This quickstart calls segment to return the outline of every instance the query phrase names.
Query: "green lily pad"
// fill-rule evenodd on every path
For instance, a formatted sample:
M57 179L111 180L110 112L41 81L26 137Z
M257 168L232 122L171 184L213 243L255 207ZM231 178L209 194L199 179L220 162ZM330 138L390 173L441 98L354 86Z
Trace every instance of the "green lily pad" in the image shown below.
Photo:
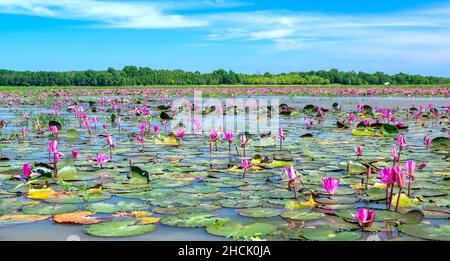
M50 217L47 215L26 215L18 214L16 215L13 214L9 215L4 215L0 216L0 227L3 227L13 225L22 224L40 221L48 219Z
M321 213L313 212L309 212L301 211L295 210L297 211L290 211L286 212L281 215L284 219L285 218L293 220L302 220L300 221L315 220L320 219L326 216L325 214Z
M49 215L67 213L76 211L80 209L77 205L70 204L67 204L63 205L45 205L27 206L22 209L23 214L42 215Z
M408 235L416 237L430 240L443 241L450 241L450 225L446 223L441 223L440 225L434 226L426 224L405 224L398 227L399 231Z
M67 130L65 135L67 139L71 140L72 141L79 139L80 135L80 132L74 128L71 128Z
M357 240L361 238L361 233L355 232L336 232L332 230L326 229L320 229L316 228L314 229L303 229L302 232L303 237L308 240L317 241L353 241Z
M86 229L86 233L90 235L102 237L118 237L140 235L150 233L154 231L156 227L154 224L140 225L136 225L134 221L111 221L109 222L104 222L96 224L91 225Z
M221 208L219 206L209 203L203 203L195 206L185 206L165 207L156 207L152 209L153 212L163 214L169 214L174 215L184 213L189 213L206 212L213 211Z
M281 211L281 210L269 208L249 208L245 209L242 209L238 211L239 214L243 216L258 218L267 218L276 216L280 215Z
M218 221L213 224L206 226L206 231L211 234L219 236L235 238L249 238L259 236L267 235L272 233L277 230L277 226L271 224L263 223L251 223L249 224L236 221Z
M433 139L431 143L432 147L432 150L450 150L450 139L446 137L437 137Z
M380 129L384 136L394 136L398 135L399 131L397 127L395 125L387 124L383 124Z
M369 129L352 129L352 134L356 136L364 136L371 137L375 136L375 132L373 130Z
M360 163L352 160L348 160L350 161L342 161L338 163L338 166L343 169L348 170L350 174L357 174L364 173L368 172L367 167Z
M225 200L220 200L219 202L223 207L230 208L249 208L258 207L262 205L263 205L263 201L254 199L255 200L239 199L232 200L230 199L223 199Z
M218 221L225 222L231 220L228 218L223 218L219 217L215 214L207 213L181 213L183 214L165 216L159 221L162 223L170 226L189 227L204 227L208 225L213 224Z
M425 216L423 212L419 210L411 210L404 214L399 218L397 222L398 222L401 224L417 224L421 223Z
M76 179L77 169L73 166L66 166L58 170L58 179L67 180L72 180Z
M134 164L131 168L132 172L131 173L131 178L129 175L128 179L129 178L131 183L150 183L149 176L149 172L144 170L137 166L134 166Z
M182 188L176 189L176 191L186 193L213 193L221 191L219 190L221 189L216 187L210 186L193 186L195 187Z
M91 203L95 202L99 202L111 198L111 195L106 193L102 193L104 194L96 195L90 195L86 197L81 196L71 197L65 197L50 199L45 199L45 201L51 203L70 204L78 204L87 202Z
M144 203L134 202L129 202L121 201L116 204L99 202L100 203L95 203L88 206L86 209L93 212L104 213L111 213L122 212L140 210L141 210L147 207Z

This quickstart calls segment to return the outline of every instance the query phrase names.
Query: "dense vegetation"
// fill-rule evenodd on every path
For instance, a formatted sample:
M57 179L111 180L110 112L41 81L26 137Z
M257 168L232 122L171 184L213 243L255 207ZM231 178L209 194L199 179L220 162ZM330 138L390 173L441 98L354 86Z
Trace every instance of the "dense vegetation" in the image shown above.
M322 84L365 85L381 85L387 83L398 85L411 84L445 84L450 83L450 78L402 74L390 75L380 72L373 73L373 74L361 72L343 72L336 69L325 71L296 72L276 74L267 73L261 74L243 74L221 69L209 73L191 72L179 70L154 70L147 67L126 66L121 70L117 70L113 68L109 68L105 71L96 71L92 70L63 72L50 72L40 71L36 72L28 71L22 71L0 70L0 86L115 86L138 85L213 85L224 84L267 85L284 84L288 85L293 84Z

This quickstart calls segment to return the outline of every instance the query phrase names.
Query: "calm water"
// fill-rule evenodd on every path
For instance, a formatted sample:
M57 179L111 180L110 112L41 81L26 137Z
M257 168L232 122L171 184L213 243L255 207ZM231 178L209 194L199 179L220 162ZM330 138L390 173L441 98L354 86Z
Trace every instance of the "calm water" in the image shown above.
M410 108L413 104L416 106L426 106L431 103L436 107L441 107L450 105L448 98L405 98L397 97L393 98L369 97L354 98L340 97L335 98L331 97L305 97L252 97L256 99L279 99L279 103L286 103L295 107L302 107L308 104L313 104L318 105L324 108L330 108L334 102L340 103L343 111L355 110L355 105L362 102L372 106L395 108L403 109ZM0 228L0 240L74 240L78 239L83 240L115 240L90 236L82 232L85 227L78 225L68 225L56 224L48 220L43 221ZM122 238L128 240L230 240L223 237L219 237L206 233L203 228L181 228L173 227L157 223L155 231L145 235ZM303 118L282 118L280 122L280 126L285 126L292 133L297 130L304 133ZM236 209L228 208L223 208L213 212L223 216L230 217L235 220L240 220L244 221L252 219L238 215ZM24 159L38 157L46 157L46 152L40 152L33 154L19 156L11 162L13 163L17 160L22 162ZM422 138L422 134L418 135L413 135L421 132L416 129L411 128L407 136L418 143ZM4 107L0 109L0 118L9 120L14 119L14 115L8 112L8 108ZM327 132L319 129L311 130L318 137L329 138ZM202 154L190 160L201 159L207 159L209 150L205 147ZM323 123L323 128L333 128L336 119L331 119ZM342 148L345 153L351 153L353 146L346 145ZM286 144L297 138L292 135L288 135ZM121 198L113 197L105 202L117 202ZM346 134L341 137L343 140L350 139L352 135ZM34 108L23 107L24 110L34 110ZM154 217L163 216L154 213ZM436 128L430 133L437 133ZM335 161L337 157L331 159ZM279 216L275 219L281 219ZM128 127L124 124L124 128Z

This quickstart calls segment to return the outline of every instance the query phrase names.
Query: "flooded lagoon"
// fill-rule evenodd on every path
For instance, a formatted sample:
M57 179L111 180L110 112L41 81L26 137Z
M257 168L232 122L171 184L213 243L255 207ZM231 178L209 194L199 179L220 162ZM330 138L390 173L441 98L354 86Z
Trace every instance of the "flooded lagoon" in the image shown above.
M213 106L205 98L203 106L195 105L192 97L150 97L146 95L106 95L99 91L99 95L32 95L2 94L0 117L4 122L1 127L0 196L0 240L314 240L450 240L450 217L449 98L364 97L252 96L254 100L264 99L278 106L253 108L257 116L255 121L249 120L248 112L255 104L250 102L247 109L233 103L227 107ZM261 131L250 131L241 127L261 123L261 118L276 123ZM233 125L208 125L213 120L221 123L229 120ZM183 111L187 114L177 124L173 122ZM188 100L180 106L173 106L178 99ZM391 182L384 176L387 172L394 172ZM190 118L196 111L202 118ZM249 96L237 96L245 101ZM401 188L400 198L397 209L397 199Z

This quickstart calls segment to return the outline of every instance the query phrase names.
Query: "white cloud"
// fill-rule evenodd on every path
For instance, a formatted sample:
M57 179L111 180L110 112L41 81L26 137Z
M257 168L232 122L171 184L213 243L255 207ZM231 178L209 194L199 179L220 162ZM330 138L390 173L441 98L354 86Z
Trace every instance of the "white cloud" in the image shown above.
M0 0L0 13L18 14L40 16L63 19L70 19L91 21L107 27L126 28L134 28L138 29L145 28L171 28L194 27L204 26L209 25L207 21L176 14L170 14L163 4L154 2L130 1L126 2L122 1L77 0Z
M319 54L332 54L340 56L353 56L368 57L378 55L384 59L397 58L405 61L421 63L423 59L434 62L449 63L448 58L450 51L450 15L443 14L450 14L450 5L442 5L428 8L391 13L369 14L352 14L300 13L285 11L261 11L242 13L230 13L225 16L211 16L209 20L216 27L226 27L226 30L216 30L215 39L230 39L254 41L259 40L272 42L272 48L264 48L273 51L283 51L304 50L313 51ZM231 33L233 27L240 28L240 34Z
M0 13L7 13L89 21L98 26L110 28L129 28L140 29L202 27L202 30L193 31L192 34L203 34L206 38L205 45L212 40L225 43L233 41L240 42L244 41L265 43L262 48L266 51L286 51L305 50L319 54L347 57L373 57L387 60L394 58L409 62L422 63L426 61L434 63L448 63L450 51L450 5L435 5L417 10L407 10L399 12L368 14L344 14L316 12L296 12L284 10L237 11L231 8L249 4L238 0L134 1L106 0L0 0ZM195 12L183 12L191 9ZM219 8L225 9L218 12Z
M291 29L275 29L273 30L268 30L253 32L249 33L250 38L251 38L254 40L275 39L284 38L290 35L295 31Z

